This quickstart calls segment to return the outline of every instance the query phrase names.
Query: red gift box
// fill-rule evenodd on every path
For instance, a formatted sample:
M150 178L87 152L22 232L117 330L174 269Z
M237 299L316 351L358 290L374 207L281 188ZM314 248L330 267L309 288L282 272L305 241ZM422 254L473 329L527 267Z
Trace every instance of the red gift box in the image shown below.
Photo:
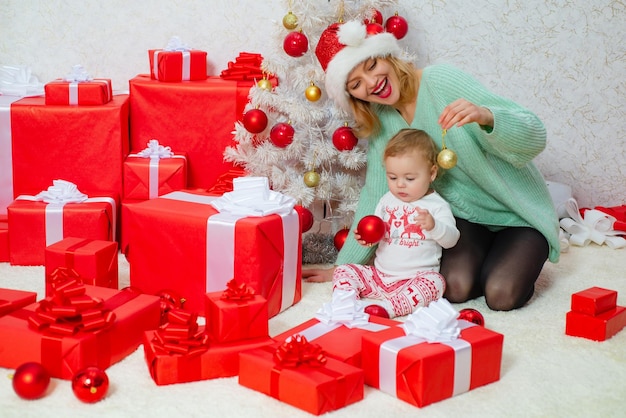
M111 101L113 96L112 91L112 84L110 79L100 78L90 79L90 80L74 82L75 81L67 81L60 79L46 83L44 87L45 93L45 105L103 105Z
M144 149L146 138L167 138L167 143L171 148L187 154L188 160L188 188L198 188L207 189L213 186L220 175L233 168L233 164L224 160L224 150L233 144L233 132L234 126L247 102L247 92L244 97L239 97L239 82L209 76L208 80L179 83L163 83L151 79L146 75L139 75L129 81L131 118L130 125L130 143L133 150Z
M130 199L141 200L152 199L164 194L183 189L187 187L187 154L173 154L168 147L164 147L155 140L150 140L148 148L139 153L129 154L124 163L124 199ZM149 149L154 149L154 154Z
M72 271L85 284L118 289L118 246L116 241L95 240L72 237L68 237L45 248L45 256L46 296L52 295L52 284L55 279L55 273L60 269L66 269Z
M416 406L422 407L499 380L501 365L503 341L503 335L464 320L458 320L459 326L462 330L459 338L446 343L431 343L422 338L405 334L403 327L394 327L378 332L364 335L362 341L363 346L362 361L366 384Z
M333 411L362 400L364 396L364 389L363 370L335 359L324 356L323 352L304 353L304 359L300 360L290 361L289 355L280 351L286 344L274 345L241 352L239 356L239 384L270 396L274 398L315 415ZM308 349L296 347L295 350L308 351ZM282 362L276 358L287 360ZM304 338L304 344L309 344Z
M598 287L591 287L591 288L572 294L571 299L571 310L580 313L594 316L608 311L616 307L617 297L617 292L613 290L605 289Z
M8 223L8 219L7 215L0 215L0 262L9 262L10 258L9 257L9 244Z
M28 291L0 288L0 317L18 309L36 302L37 293Z
M200 314L204 313L205 293L225 290L227 282L233 278L248 285L268 301L268 316L272 317L301 300L301 238L297 213L293 210L287 215L274 214L261 217L248 217L218 212L210 203L218 197L180 191L129 206L130 214L130 225L128 257L130 265L130 283L146 293L155 294L164 289L174 290L186 299L185 308Z
M87 198L83 203L50 204L35 200L35 196L19 196L8 208L8 219L11 232L9 236L10 248L9 246L10 263L14 265L45 265L45 248L67 237L74 237L110 241L115 241L117 208L119 204L116 196L103 196Z
M243 341L221 344L208 342L208 336L204 331L204 327L198 327L195 323L195 318L192 313L188 321L184 318L191 314L180 310L175 310L168 313L169 322L157 330L145 332L143 342L145 358L151 376L157 385L164 385L235 376L239 371L239 352L272 344L273 340L267 336ZM182 318L184 321L172 321L172 316Z
M223 343L256 338L268 337L269 333L268 320L268 306L265 298L257 294L244 283L239 285L232 279L227 285L227 290L222 292L211 292L206 294L205 313L207 333L213 342Z
M357 367L361 367L362 347L362 336L368 333L381 331L390 327L399 325L402 323L397 321L373 316L369 316L369 323L355 325L350 327L339 323L331 324L326 324L314 318L273 337L274 340L280 343L284 342L287 338L295 334L303 335L310 342L320 345L323 349L326 355Z
M121 291L102 287L84 285L64 288L65 294L76 294L71 297L65 313L71 315L73 307L87 306L99 302L96 308L90 308L78 316L82 319L81 325L77 325L75 316L72 321L57 320L51 323L42 320L38 312L45 314L50 312L51 299L47 298L6 315L0 318L0 367L14 369L26 362L39 362L50 372L51 376L63 379L72 379L78 371L88 366L95 366L104 370L134 352L141 343L145 331L158 328L160 321L160 299L155 296L140 294L129 289ZM84 294L80 294L80 289L84 289Z
M122 195L122 171L124 159L129 152L129 106L128 95L116 95L108 104L97 106L46 106L43 97L24 98L11 104L12 159L13 165L13 184L14 196L35 194L44 189L55 180L61 178L72 182L82 191L89 194L102 193Z
M207 80L207 52L199 50L173 51L169 51L161 49L148 50L150 63L150 78L156 80L163 82L173 82Z
M566 335L581 337L597 341L604 341L610 338L626 327L626 307L617 306L595 316L573 311L569 311L566 315Z

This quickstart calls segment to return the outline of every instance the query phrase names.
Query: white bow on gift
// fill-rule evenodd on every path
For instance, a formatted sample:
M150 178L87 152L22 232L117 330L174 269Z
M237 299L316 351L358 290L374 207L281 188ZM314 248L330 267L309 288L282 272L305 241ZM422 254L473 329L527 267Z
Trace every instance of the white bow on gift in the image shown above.
M591 241L599 245L605 244L612 249L622 248L626 246L626 239L620 236L625 233L621 231L615 231L613 228L616 218L598 210L593 209L589 209L584 212L584 217L581 216L578 205L575 199L572 198L565 202L566 209L571 218L564 218L560 220L560 226L569 235L568 240L570 244L578 246L587 246Z
M460 327L457 319L459 314L446 299L443 298L432 302L426 307L420 307L414 313L410 314L402 325L406 334L424 339L429 342L447 342L457 339L460 335Z
M174 154L169 146L160 145L158 139L151 139L147 144L147 148L134 155L140 157L154 159L158 159L171 158Z
M64 81L74 83L91 81L92 77L88 74L85 68L81 65L74 65L71 72L65 76Z
M182 41L178 36L175 36L171 37L163 51L188 51L192 48L190 48L185 44Z
M64 180L54 180L53 185L48 187L48 189L37 194L34 200L41 201L50 204L63 205L69 203L80 203L84 202L88 199L87 195L79 191L75 184Z
M0 94L11 96L35 96L44 94L44 86L31 72L31 68L24 66L12 66L4 65L0 67Z
M219 198L212 201L211 205L221 212L226 212L238 215L249 216L266 216L272 214L290 214L296 203L295 199L291 197L269 189L269 180L265 177L241 177L233 179L233 191L225 193Z
M332 326L335 325L344 325L349 328L353 328L367 324L369 319L369 314L365 313L361 302L356 295L356 291L352 289L344 290L337 289L333 291L331 302L323 304L321 308L316 313L315 318L324 324Z

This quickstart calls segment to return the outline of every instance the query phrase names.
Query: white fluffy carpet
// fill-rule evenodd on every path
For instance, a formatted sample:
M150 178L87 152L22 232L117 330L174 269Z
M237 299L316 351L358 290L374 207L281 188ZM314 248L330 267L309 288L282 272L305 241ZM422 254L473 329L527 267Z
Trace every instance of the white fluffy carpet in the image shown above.
M618 291L618 305L626 306L626 259L624 251L593 245L586 247L571 247L558 264L547 264L538 282L536 295L525 308L511 312L493 312L488 310L482 298L454 306L459 310L466 307L478 309L484 315L487 327L505 335L501 380L494 383L420 409L366 386L364 400L329 414L333 417L370 418L415 416L430 417L622 417L626 408L626 329L604 343L565 335L565 314L569 310L571 293L597 286ZM159 387L152 381L143 357L143 348L139 347L135 353L106 370L111 383L107 397L99 403L85 404L74 398L69 381L53 379L47 395L41 399L32 401L21 400L13 391L10 378L12 370L0 368L0 417L220 417L291 418L313 416L272 398L238 385L236 377ZM304 283L302 302L270 320L270 334L275 335L311 318L319 307L330 299L330 284L312 284ZM16 267L0 262L0 287L36 291L40 300L44 293L44 267ZM120 259L120 288L129 284L128 265L123 255Z

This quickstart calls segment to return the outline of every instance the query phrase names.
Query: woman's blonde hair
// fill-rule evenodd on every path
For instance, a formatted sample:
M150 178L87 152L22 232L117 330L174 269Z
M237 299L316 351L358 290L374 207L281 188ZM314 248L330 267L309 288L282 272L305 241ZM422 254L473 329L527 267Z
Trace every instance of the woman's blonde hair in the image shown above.
M406 128L401 130L388 141L383 154L383 161L390 157L400 156L414 152L424 157L427 162L436 167L437 167L437 160L438 148L430 135L422 130L410 128Z
M416 98L418 87L418 81L415 73L416 69L414 65L410 62L402 60L394 56L389 55L385 57L377 57L388 62L398 77L400 85L399 88L400 93L399 104L408 103ZM380 129L380 120L373 108L374 104L355 98L349 94L348 100L352 109L356 124L354 128L355 133L358 137L365 138L377 133Z

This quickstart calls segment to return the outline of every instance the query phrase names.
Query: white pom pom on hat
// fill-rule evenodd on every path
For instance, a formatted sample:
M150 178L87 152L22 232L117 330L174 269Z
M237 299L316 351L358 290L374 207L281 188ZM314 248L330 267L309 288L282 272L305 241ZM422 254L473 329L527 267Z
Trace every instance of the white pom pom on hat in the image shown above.
M400 56L402 51L394 35L386 32L368 35L365 24L358 21L350 21L343 23L332 23L321 35L315 50L317 58L326 74L325 79L325 89L330 98L334 100L336 104L349 113L350 109L346 87L347 77L354 67L367 59L375 57L382 57L390 55Z

